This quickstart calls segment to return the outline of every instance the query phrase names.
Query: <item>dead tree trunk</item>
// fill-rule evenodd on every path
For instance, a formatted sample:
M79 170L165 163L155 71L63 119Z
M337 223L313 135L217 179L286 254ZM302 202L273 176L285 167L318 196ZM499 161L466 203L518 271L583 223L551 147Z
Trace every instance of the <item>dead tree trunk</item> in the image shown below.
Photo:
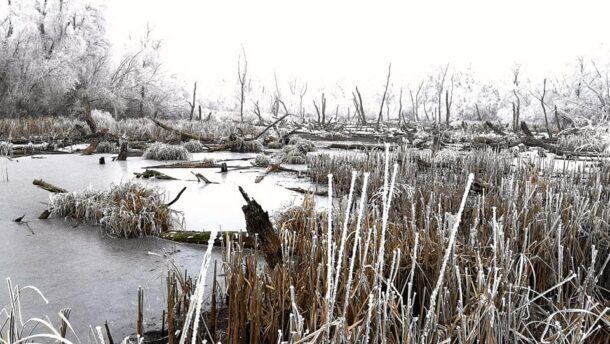
M260 242L260 247L264 253L267 264L272 268L282 261L281 239L275 231L271 223L268 212L264 211L260 205L255 200L250 198L243 188L239 186L239 190L247 204L242 207L246 222L246 229L249 234L253 235L257 235Z
M95 122L92 117L92 111L90 102L88 100L86 101L85 102L85 113L84 115L85 121L88 125L91 130L92 134L95 134L97 131L97 127Z
M541 97L539 99L543 112L544 115L546 128L549 138L552 138L552 134L549 125L547 113L544 99L546 94L546 77L543 81L543 88Z
M194 85L193 93L192 102L188 102L191 108L189 117L189 121L192 121L194 113L196 102L196 98L197 82L195 82Z
M380 105L380 108L377 120L376 128L379 129L379 128L383 113L384 102L386 101L387 93L389 85L391 73L391 64L389 64L388 69L388 73L386 81L386 83L384 91Z
M557 105L554 105L554 114L557 127L559 132L561 132L562 129L559 117Z
M241 62L241 56L238 60L238 79L240 86L240 119L243 124L244 118L244 112L243 112L245 100L245 95L247 79L247 67L248 65L245 51L242 47L242 52L244 59L244 64L242 69Z
M120 146L119 153L117 159L119 161L125 161L127 160L128 146L128 141L124 140L125 141L122 141Z

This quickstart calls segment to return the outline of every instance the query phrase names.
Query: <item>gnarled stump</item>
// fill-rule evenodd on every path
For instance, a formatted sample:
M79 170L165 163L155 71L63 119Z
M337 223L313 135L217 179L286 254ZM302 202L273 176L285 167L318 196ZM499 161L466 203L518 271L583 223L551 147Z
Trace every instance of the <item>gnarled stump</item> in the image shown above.
M280 238L274 229L271 223L268 212L264 211L260 205L253 199L252 200L240 185L239 190L247 204L242 207L245 216L246 224L246 229L250 235L257 234L261 249L263 250L267 264L272 268L277 264L282 262L282 257L281 242Z

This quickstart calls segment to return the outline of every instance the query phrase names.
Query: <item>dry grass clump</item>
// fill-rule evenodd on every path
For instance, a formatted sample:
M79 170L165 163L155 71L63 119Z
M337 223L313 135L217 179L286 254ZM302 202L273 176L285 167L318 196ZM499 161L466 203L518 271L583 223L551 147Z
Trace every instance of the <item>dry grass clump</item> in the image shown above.
M310 141L299 138L291 138L289 145L284 146L281 151L278 155L281 162L289 164L307 164L307 153L315 151L316 149L315 145Z
M199 141L195 140L191 140L189 141L182 144L182 145L187 151L191 153L195 153L204 152L206 149L204 145Z
M260 154L256 156L253 163L255 167L268 167L272 162L271 158L263 154Z
M168 160L189 160L190 156L189 152L183 146L166 144L158 142L155 142L147 148L143 155L144 159L165 161Z
M278 216L276 230L282 241L282 262L273 268L262 266L257 252L235 245L228 248L225 265L227 276L228 316L225 342L239 343L298 342L335 343L502 343L577 342L604 343L610 333L610 233L607 225L610 221L610 166L606 165L586 171L574 170L562 174L545 160L523 163L489 151L471 153L453 160L450 167L427 156L417 156L411 150L382 155L379 164L375 154L351 162L370 167L370 174L349 173L347 192L337 191L340 203L327 206L326 214L317 212L311 200ZM338 182L333 171L328 171L329 195ZM418 165L417 157L432 165Z
M91 224L101 226L108 235L116 237L130 238L147 236L151 235L155 236L170 229L173 223L172 210L165 206L166 201L164 193L158 189L135 182L130 181L119 184L112 184L108 190L101 191L87 190L79 193L73 192L52 195L49 207L52 216L59 216L71 218Z
M118 153L119 149L118 145L115 143L107 141L102 141L97 145L96 150L97 153Z
M12 152L13 146L10 142L0 141L0 156L8 156L12 155Z
M264 148L263 144L258 140L245 140L239 137L234 140L228 143L228 147L231 152L254 153L262 152Z
M314 152L317 150L315 145L312 141L308 140L302 138L297 136L294 136L290 138L289 145L293 145L294 147L300 151L305 153Z

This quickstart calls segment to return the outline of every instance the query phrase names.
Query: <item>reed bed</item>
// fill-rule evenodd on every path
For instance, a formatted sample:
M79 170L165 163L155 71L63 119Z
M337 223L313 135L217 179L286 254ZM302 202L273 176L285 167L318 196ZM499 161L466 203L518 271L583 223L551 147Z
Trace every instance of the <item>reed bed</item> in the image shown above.
M115 143L107 141L101 141L97 146L95 151L98 153L118 153L119 149L118 145Z
M59 216L73 219L94 225L100 225L106 234L115 237L131 238L149 236L157 236L162 232L170 230L179 219L174 218L174 212L166 206L166 200L165 193L156 188L147 186L133 181L129 181L119 184L114 184L106 191L87 190L82 192L60 193L51 196L49 207L52 216Z
M609 224L610 220L610 164L590 169L559 170L545 160L522 162L506 155L485 151L462 155L448 154L441 159L407 150L373 154L356 158L323 158L332 161L322 165L335 168L345 161L352 162L345 170L327 170L328 194L336 194L335 201L328 204L325 213L317 211L312 198L308 196L302 206L292 208L277 218L276 230L281 239L283 262L272 269L264 263L256 251L245 250L239 243L228 246L225 255L228 306L227 333L221 338L210 338L228 343L519 343L559 342L564 343L605 343L610 332ZM431 166L422 167L417 158L426 160ZM351 171L354 166L363 168L366 173Z
M185 147L177 145L173 145L157 142L156 142L151 145L144 151L143 158L145 159L162 161L175 160L190 160L190 153Z
M74 130L76 124L87 128L85 121L75 117L23 117L19 118L6 118L0 119L0 139L32 139L36 138L47 141L65 138L77 133ZM109 133L135 141L160 141L164 142L181 140L177 134L160 128L147 118L133 118L118 120L113 119L109 114L102 115L94 111L93 116L100 129L108 129ZM236 132L245 135L255 135L260 129L249 123L235 123L224 118L215 118L209 121L190 121L182 119L171 120L170 126L178 130L198 135L205 140L219 140L224 137L228 137Z

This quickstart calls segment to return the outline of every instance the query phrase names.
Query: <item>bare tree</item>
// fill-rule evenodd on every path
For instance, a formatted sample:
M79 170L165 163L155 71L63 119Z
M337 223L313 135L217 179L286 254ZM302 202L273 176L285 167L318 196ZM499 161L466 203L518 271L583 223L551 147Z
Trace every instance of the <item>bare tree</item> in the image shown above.
M377 129L379 129L380 123L382 118L384 103L386 100L389 85L391 73L391 62L388 67L388 71L387 78L384 91L380 105L380 108L377 120L377 124L376 125Z
M242 46L242 54L238 58L238 79L240 86L240 119L243 124L244 118L244 111L245 96L247 81L247 72L248 64L245 50ZM242 56L244 61L242 66L241 62Z
M361 124L365 125L367 124L366 117L363 106L362 98L359 90L357 86L355 88L355 93L352 93L353 97L353 101L355 106L356 113L360 120Z
M313 104L317 114L317 120L318 124L322 124L323 125L325 124L326 112L326 99L324 93L323 94L322 92L320 108L315 101L314 99Z
M421 83L420 83L414 96L413 92L410 88L409 90L412 107L413 116L415 121L419 122L419 97L424 85L423 79ZM425 110L425 105L424 108Z
M520 126L520 115L521 101L519 91L519 73L520 71L518 65L513 71L513 94L516 100L512 102L513 118L513 131L518 133Z
M448 72L449 65L448 63L444 69L441 68L440 72L436 80L437 102L437 110L438 120L439 126L442 122L441 118L441 115L442 110L441 109L442 99L447 72Z
M192 102L187 100L187 102L191 108L190 110L189 121L192 121L196 104L196 98L197 82L194 83Z
M398 121L399 125L400 125L403 119L402 112L402 101L403 89L401 86L399 96L399 102L398 117Z
M538 99L540 101L544 116L545 120L545 123L547 131L549 138L552 138L552 134L549 125L548 119L545 102L546 88L547 79L545 78L543 81L543 86L542 93Z
M301 88L300 92L299 93L299 113L302 121L305 121L304 114L303 99L307 91L308 85L306 82Z

